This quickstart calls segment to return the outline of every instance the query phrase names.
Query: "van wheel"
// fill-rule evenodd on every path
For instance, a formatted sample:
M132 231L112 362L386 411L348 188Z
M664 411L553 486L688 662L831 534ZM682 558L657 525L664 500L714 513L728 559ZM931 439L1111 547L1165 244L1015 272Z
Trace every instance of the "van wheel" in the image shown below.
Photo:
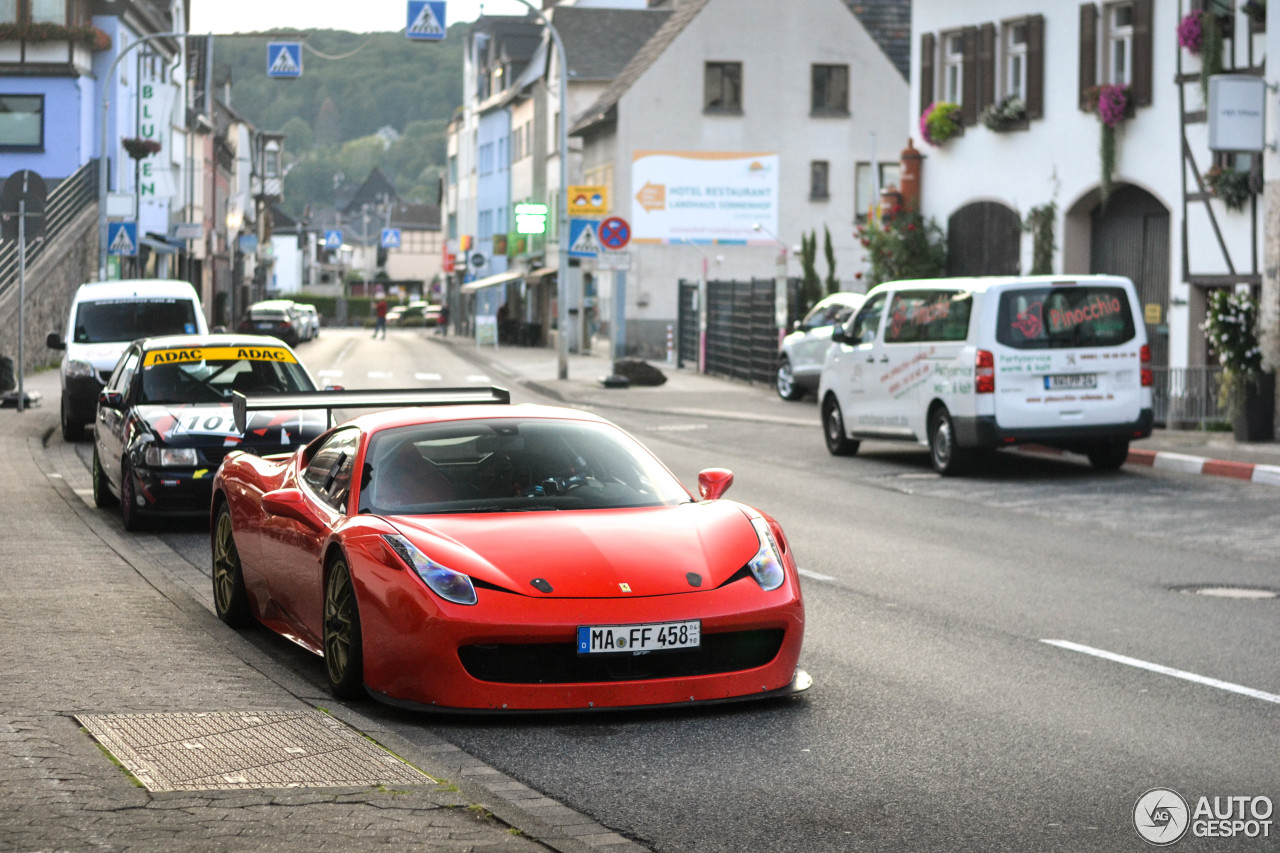
M796 384L788 358L784 357L779 360L775 378L775 387L778 394L782 399L792 401L799 400L803 395L803 389Z
M860 445L859 441L848 438L843 421L841 409L834 397L829 395L824 401L822 407L822 419L825 442L829 453L836 456L850 456L856 454Z
M61 430L64 441L71 442L80 441L84 436L83 424L73 423L68 420L67 407L64 399L62 404L60 414Z
M949 476L960 474L966 468L971 457L971 453L957 446L953 422L945 407L940 406L929 416L928 432L930 455L932 466L940 475Z
M1127 460L1130 442L1127 438L1099 443L1091 446L1087 453L1090 462L1094 468L1100 471L1113 471L1119 469Z

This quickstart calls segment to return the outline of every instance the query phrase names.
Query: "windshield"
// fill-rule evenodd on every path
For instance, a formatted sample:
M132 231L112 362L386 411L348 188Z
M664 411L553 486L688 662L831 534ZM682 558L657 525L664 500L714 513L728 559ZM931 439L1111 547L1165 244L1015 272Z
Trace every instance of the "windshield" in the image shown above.
M289 350L281 347L227 347L179 350L153 350L144 356L141 402L151 404L230 403L233 390L251 394L302 392L315 391L314 384Z
M371 438L362 483L360 510L381 515L591 509L668 506L692 500L672 474L639 444L617 428L605 424L551 419L521 420L514 418L425 424L382 431Z
M997 324L997 340L1002 344L1021 349L1066 348L1084 346L1112 346L1129 342L1136 334L1126 291L1121 287L1098 286L1047 286L1041 287L1001 291Z
M131 341L138 338L180 334L193 334L197 332L195 306L192 300L183 298L130 298L80 302L77 308L72 337L76 343L90 343Z

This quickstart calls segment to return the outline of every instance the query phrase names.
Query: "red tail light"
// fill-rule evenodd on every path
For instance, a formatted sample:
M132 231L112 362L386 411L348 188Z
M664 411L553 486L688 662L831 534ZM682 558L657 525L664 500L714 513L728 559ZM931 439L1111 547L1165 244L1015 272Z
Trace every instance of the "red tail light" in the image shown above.
M976 354L975 363L976 393L980 394L989 393L994 393L995 385L994 356L990 351L978 350Z
M1149 346L1144 344L1140 350L1140 368L1141 385L1144 387L1150 387L1154 386L1154 373L1150 367L1151 361L1151 355Z

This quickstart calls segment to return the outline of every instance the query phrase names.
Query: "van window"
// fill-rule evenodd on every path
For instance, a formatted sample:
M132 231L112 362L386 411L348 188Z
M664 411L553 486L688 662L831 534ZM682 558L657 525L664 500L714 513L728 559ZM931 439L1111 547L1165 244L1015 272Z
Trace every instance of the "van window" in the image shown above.
M969 292L949 290L918 290L895 293L885 331L885 343L905 343L947 341L962 341L967 338L973 298Z
M163 297L141 298L130 297L80 302L77 307L73 330L73 340L77 343L91 343L129 341L144 337L178 334L193 334L197 332L195 303L190 299Z
M1123 288L1103 286L1046 286L1041 287L1005 290L1000 293L996 338L1002 344L1021 349L1067 348L1081 346L1112 346L1122 344L1134 338L1135 328L1127 293Z
M881 293L869 299L855 316L850 325L846 336L848 343L855 345L860 344L871 343L875 341L887 297L887 293Z

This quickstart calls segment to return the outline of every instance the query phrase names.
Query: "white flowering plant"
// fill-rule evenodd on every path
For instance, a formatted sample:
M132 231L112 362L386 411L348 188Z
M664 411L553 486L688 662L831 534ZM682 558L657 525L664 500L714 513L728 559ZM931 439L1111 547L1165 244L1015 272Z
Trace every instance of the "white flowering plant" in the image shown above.
M1247 292L1218 289L1210 294L1206 319L1201 327L1213 348L1224 371L1238 375L1262 373L1262 354L1256 331L1257 308L1252 296Z

